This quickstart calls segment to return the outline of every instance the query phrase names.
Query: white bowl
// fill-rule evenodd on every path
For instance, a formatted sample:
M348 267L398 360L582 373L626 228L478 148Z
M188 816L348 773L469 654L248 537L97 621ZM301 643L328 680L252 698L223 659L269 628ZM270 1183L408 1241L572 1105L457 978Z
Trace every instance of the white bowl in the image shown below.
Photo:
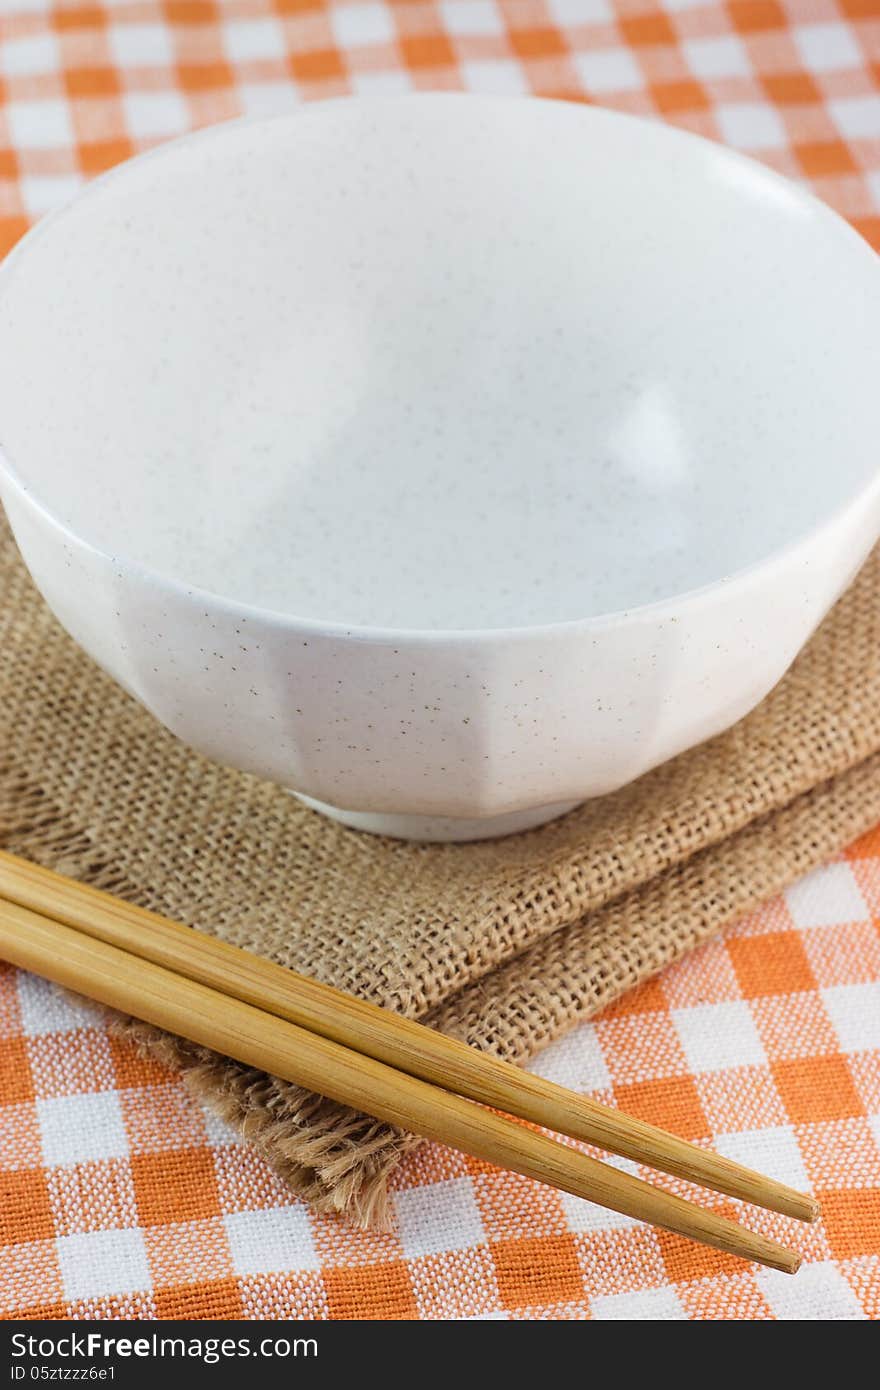
M206 755L279 782L351 825L414 838L474 838L538 824L581 800L610 791L742 717L773 687L880 533L880 276L874 254L843 221L792 184L717 146L661 126L571 104L431 95L392 101L327 103L279 120L218 126L123 165L34 230L0 270L0 489L26 563L50 605L77 641L175 733Z

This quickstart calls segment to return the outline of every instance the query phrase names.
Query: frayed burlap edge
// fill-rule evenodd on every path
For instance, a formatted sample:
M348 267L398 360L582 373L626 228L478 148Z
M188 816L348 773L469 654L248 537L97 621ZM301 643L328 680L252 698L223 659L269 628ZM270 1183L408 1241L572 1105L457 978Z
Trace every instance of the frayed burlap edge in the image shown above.
M388 1223L387 1182L402 1155L417 1142L413 1137L314 1094L108 1009L109 1026L142 1053L179 1072L187 1089L261 1151L279 1176L316 1209L342 1213L361 1227L380 1227ZM30 784L7 760L0 763L0 845L25 837L34 859L50 861L57 872L69 874L141 906L144 897L91 842L87 830L74 824L49 802L43 790Z

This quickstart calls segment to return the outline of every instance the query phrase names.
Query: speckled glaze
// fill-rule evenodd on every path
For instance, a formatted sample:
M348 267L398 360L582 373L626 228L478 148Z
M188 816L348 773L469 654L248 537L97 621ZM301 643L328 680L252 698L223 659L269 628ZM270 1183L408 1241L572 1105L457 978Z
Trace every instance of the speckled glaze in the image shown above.
M292 117L213 128L122 166L28 236L0 271L0 491L27 564L55 613L83 646L175 733L207 755L279 782L349 825L417 839L474 839L526 828L618 786L742 717L778 680L880 533L879 275L875 256L841 220L798 189L739 156L670 129L579 106L431 94L392 101L322 103Z

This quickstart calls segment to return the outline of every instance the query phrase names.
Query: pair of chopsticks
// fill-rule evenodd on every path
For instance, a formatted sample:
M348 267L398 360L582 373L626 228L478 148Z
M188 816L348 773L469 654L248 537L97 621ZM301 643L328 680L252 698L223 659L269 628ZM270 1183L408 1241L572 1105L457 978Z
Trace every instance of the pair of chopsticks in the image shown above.
M733 1254L793 1274L801 1264L798 1254L711 1211L657 1188L509 1119L510 1115L762 1207L810 1222L820 1214L815 1199L643 1122L480 1053L462 1043L272 963L0 851L0 958L130 1015L390 1123L622 1213Z

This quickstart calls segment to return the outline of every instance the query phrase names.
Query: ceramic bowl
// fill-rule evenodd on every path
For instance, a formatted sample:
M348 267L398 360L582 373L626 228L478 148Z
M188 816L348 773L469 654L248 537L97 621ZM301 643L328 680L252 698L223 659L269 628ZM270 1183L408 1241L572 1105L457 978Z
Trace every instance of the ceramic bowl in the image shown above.
M123 165L28 235L0 271L0 490L22 552L49 605L82 646L177 735L205 755L280 783L351 826L419 839L471 839L534 826L585 799L609 792L741 718L771 689L857 568L880 532L880 274L872 252L844 222L801 190L746 159L671 128L572 104L432 95L380 102L330 101L287 118L214 127Z

